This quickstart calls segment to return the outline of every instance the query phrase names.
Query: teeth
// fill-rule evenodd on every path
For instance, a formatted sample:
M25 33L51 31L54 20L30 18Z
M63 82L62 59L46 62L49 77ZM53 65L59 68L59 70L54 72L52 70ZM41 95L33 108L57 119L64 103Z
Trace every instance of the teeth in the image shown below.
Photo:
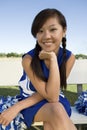
M48 45L52 44L52 42L44 42L44 44Z
M44 43L47 44L53 44L51 43Z

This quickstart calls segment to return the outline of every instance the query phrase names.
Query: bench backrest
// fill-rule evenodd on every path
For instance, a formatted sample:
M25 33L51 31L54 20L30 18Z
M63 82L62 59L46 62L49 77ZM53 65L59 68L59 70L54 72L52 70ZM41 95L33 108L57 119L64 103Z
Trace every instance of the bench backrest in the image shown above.
M77 60L76 61L73 68L67 81L69 85L70 84L87 84L87 60L83 59L85 60L79 60L81 59Z
M18 82L22 74L22 71L21 58L16 58L10 59L8 58L3 60L3 58L1 58L0 61L0 85L18 85ZM87 60L76 60L76 61L73 68L67 81L68 81L68 84L86 84L87 82Z

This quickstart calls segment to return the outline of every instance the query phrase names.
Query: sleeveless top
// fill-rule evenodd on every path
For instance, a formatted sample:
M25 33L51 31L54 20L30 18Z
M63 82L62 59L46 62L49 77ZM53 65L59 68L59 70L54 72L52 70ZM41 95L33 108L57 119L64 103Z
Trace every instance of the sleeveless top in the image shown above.
M32 84L24 70L23 69L23 74L19 81L20 95L21 96L27 97L32 95L32 94L36 92L36 90L34 86ZM40 60L41 65L43 73L46 78L47 80L49 76L49 70L46 66L43 60ZM63 48L60 47L59 50L57 58L58 64L59 68L60 67L63 61ZM29 55L32 57L34 56L35 52L35 48L31 50L23 55L23 57L28 54ZM66 51L66 62L68 60L72 53L71 51L67 50Z

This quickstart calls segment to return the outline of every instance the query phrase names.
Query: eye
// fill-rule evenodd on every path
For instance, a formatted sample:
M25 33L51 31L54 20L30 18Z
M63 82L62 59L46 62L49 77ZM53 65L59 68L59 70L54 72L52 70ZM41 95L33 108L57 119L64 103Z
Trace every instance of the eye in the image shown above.
M51 32L53 32L57 30L57 28L54 28L50 29Z
M41 29L37 32L39 33L43 33L43 30Z

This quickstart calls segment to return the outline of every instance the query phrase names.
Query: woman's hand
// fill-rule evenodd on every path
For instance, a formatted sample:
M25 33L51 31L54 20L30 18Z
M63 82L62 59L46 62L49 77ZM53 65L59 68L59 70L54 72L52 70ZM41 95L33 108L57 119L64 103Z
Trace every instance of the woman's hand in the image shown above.
M4 125L5 126L6 126L18 115L19 111L19 110L16 105L13 106L4 111L0 114L0 124Z
M50 60L52 58L56 57L55 53L53 52L47 52L43 50L39 53L39 58L42 60Z

